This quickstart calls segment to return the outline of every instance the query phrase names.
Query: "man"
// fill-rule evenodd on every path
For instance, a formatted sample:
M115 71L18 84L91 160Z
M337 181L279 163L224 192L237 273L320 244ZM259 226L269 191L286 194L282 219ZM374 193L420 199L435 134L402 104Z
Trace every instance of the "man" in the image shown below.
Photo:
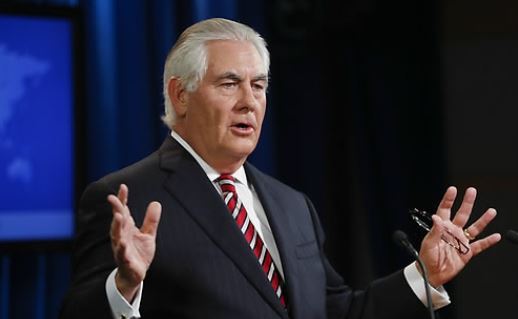
M258 142L266 106L266 91L268 84L269 56L263 39L249 27L225 19L211 19L195 24L183 32L167 58L164 72L165 122L172 131L159 150L137 163L103 178L88 187L80 203L73 284L62 311L62 318L284 318L427 318L420 272L414 264L392 275L374 282L364 291L352 291L330 265L323 251L324 236L314 208L305 195L262 173L245 161ZM497 214L492 208L463 232L476 196L474 188L468 189L458 212L450 222L450 211L456 196L455 188L449 187L433 218L434 226L422 242L420 254L429 271L430 285L434 287L434 307L448 304L448 297L441 287L458 273L472 257L498 242L501 235L495 234L470 243L468 237L476 237ZM452 234L470 248L466 254L460 253L441 239L445 233Z

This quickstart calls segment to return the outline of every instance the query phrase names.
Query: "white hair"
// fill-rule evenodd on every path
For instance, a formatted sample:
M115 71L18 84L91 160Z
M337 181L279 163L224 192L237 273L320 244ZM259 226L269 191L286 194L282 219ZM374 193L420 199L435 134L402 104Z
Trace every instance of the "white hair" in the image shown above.
M163 90L165 109L165 113L162 117L162 120L171 130L175 122L176 115L172 104L168 95L168 82L173 77L179 79L181 84L186 91L193 92L198 88L199 83L205 75L207 70L207 42L217 40L225 40L248 41L254 45L262 59L266 73L268 74L270 61L269 53L266 47L266 42L258 33L248 26L237 22L221 18L214 18L199 22L187 28L180 36L170 51L165 61L163 79Z

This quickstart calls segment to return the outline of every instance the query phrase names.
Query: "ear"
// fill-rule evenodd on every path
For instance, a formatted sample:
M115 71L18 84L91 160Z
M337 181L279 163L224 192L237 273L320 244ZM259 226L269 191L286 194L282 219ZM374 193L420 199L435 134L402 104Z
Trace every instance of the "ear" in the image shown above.
M184 118L187 109L188 92L184 88L180 80L175 77L170 77L168 84L168 95L172 105L175 111L177 118Z

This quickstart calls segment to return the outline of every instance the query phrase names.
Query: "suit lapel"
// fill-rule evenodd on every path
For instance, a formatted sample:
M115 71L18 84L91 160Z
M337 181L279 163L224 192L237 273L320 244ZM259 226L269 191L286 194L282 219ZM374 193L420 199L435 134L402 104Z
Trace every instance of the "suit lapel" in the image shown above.
M297 258L295 254L296 248L296 229L295 221L289 216L288 211L276 197L278 195L268 183L263 174L250 164L246 164L245 168L247 176L254 187L262 204L268 219L280 256L283 268L287 290L287 300L289 307L289 312L293 314L293 310L297 308L298 301L295 294L298 292L297 275L297 266L296 264Z
M182 204L185 209L214 242L234 263L242 273L276 311L287 319L286 314L263 272L257 260L237 226L220 196L202 169L191 155L172 138L167 138L160 150L160 168L171 172L164 185L168 192Z

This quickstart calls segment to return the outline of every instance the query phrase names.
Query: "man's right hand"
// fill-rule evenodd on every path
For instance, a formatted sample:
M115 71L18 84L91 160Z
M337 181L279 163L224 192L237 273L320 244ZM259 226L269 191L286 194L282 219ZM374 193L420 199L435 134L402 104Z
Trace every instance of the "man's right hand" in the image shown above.
M118 271L115 278L117 288L127 301L131 302L139 288L154 257L156 246L156 234L161 214L161 204L158 202L152 202L148 205L142 226L137 228L127 205L128 197L128 189L125 184L121 184L117 196L113 195L109 195L107 199L112 207L113 217L110 232L112 248L115 260L118 266Z

